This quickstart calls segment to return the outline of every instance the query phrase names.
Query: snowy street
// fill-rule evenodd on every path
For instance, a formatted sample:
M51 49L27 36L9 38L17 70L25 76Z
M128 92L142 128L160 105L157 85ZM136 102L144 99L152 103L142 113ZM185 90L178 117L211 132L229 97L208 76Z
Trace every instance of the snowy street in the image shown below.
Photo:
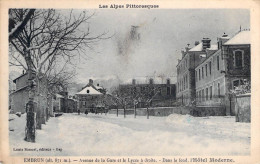
M13 131L9 131L10 139L10 147L11 155L59 155L64 156L68 155L73 156L100 156L107 155L112 156L125 155L129 156L154 155L163 155L167 156L182 155L250 155L250 123L236 123L234 117L194 117L186 115L181 115L173 114L167 117L151 117L148 119L144 116L137 116L137 118L133 118L133 115L128 115L124 119L122 115L117 116L110 114L106 115L84 114L78 115L74 113L72 114L64 114L59 117L52 117L46 124L42 126L42 130L37 130L36 143L29 143L24 141L24 130L26 115L24 114L20 117L11 114L9 119L15 118L8 124Z

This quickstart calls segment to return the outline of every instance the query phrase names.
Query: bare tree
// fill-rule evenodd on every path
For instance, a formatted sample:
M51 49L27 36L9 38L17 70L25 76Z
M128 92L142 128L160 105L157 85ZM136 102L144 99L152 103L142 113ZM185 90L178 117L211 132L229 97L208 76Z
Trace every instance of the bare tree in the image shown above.
M18 28L18 25L14 27L9 27L9 37L13 39L9 39L10 46L10 50L16 50L13 52L9 53L12 60L10 60L10 65L19 66L27 70L29 78L28 80L29 84L29 101L27 104L27 114L26 135L25 140L33 142L35 141L35 122L33 119L35 116L35 111L33 105L34 96L38 94L37 91L39 92L36 87L43 78L49 78L48 80L50 84L55 84L58 78L60 83L61 78L65 73L62 68L69 63L71 63L71 58L82 55L84 55L86 48L93 48L92 45L102 39L106 39L105 37L107 33L96 35L91 34L88 22L93 15L94 14L88 15L86 11L81 12L80 14L76 15L72 11L67 15L61 14L61 11L50 9L47 10L43 9L31 12L26 9L10 9L9 16L13 20L19 20L20 15L26 15L26 10L30 16L24 18L26 23L19 23L20 25L19 32L15 32L15 28ZM60 69L59 73L54 70ZM12 23L8 24L12 26ZM63 80L67 78L63 78Z
M116 100L115 102L117 106L120 105L123 107L124 111L124 118L127 107L127 105L133 106L134 108L134 116L136 119L136 109L138 104L144 102L147 110L147 119L149 119L149 108L151 104L151 103L156 96L156 95L160 93L161 88L156 88L152 87L146 91L141 92L137 92L137 91L134 86L127 89L129 90L122 90L120 91L119 89L115 90L113 94ZM117 116L118 114L118 107L117 109Z
M34 14L35 10L36 9L24 9L26 10L20 9L15 9L17 10L10 9L9 12L10 17L9 18L9 41L10 41L14 38L19 35L19 34L23 29L26 25L27 23L30 19L33 14Z

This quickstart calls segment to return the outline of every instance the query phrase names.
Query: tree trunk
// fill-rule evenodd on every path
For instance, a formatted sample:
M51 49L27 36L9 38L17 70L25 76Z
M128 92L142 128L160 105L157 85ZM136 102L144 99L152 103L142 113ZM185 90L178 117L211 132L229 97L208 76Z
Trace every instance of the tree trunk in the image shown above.
M149 109L147 105L147 119L149 119Z
M118 116L118 105L117 107L117 118Z
M124 105L124 118L126 118L126 105Z
M27 104L26 105L26 120L25 137L25 141L31 142L35 142L35 134L36 122L36 118L34 100L33 82L33 78L32 69L31 61L29 52L27 52L26 61L28 64L28 82L29 96L29 100Z
M134 118L136 118L136 105L134 105Z
M42 125L41 121L42 113L40 109L38 107L36 110L36 129L41 129L41 123Z
M35 130L36 115L34 111L34 105L32 100L29 100L27 104L26 105L26 112L27 112L26 116L26 120L25 137L25 141L31 142L35 142Z

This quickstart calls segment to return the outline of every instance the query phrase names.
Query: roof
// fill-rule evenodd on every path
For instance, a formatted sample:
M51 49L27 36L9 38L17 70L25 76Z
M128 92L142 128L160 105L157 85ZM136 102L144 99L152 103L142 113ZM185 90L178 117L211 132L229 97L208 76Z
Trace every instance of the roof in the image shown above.
M153 78L153 84L167 84L167 80L170 79L170 84L174 84L174 83L176 79L172 77L165 77L167 76L163 77L156 76L154 77L141 77L133 78L135 79L135 83L138 84L149 84L151 78L152 80ZM122 84L132 84L132 81L133 79L129 79Z
M203 50L203 46L202 45L204 44L201 43L199 44L198 45L194 47L189 50L190 51L194 52L201 51ZM210 48L206 48L209 50L218 50L218 45L210 45Z
M96 89L103 89L103 87L99 86L95 86Z
M194 47L189 50L190 51L194 52L195 51L202 51L203 47L202 48L202 43L198 44L198 45Z
M101 95L102 93L98 91L94 88L92 86L88 86L86 87L82 90L79 92L75 94L77 95Z
M64 98L62 95L58 94L56 94L56 97L59 98Z
M19 76L12 81L15 83L16 83L16 80L28 74L26 73L28 72L24 73Z
M238 33L225 43L224 45L245 45L250 44L250 31L242 31Z

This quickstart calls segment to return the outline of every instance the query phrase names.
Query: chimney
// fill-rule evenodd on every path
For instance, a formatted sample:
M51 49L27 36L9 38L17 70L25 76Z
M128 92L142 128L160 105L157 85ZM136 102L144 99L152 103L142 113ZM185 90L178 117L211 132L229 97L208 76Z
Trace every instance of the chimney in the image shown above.
M200 42L199 41L195 41L195 44L193 45L197 46Z
M89 79L89 84L93 85L93 80L91 79Z
M187 47L185 47L186 52L187 52L192 48L188 47L191 45L190 44L187 44Z
M230 37L228 37L228 35L224 33L222 37L218 38L218 49L220 49L224 43L230 39Z
M210 44L211 40L208 38L203 38L202 41L202 49L203 47L202 51L205 51L207 49L205 48L210 48Z
M136 79L132 79L132 85L135 85L136 83Z

